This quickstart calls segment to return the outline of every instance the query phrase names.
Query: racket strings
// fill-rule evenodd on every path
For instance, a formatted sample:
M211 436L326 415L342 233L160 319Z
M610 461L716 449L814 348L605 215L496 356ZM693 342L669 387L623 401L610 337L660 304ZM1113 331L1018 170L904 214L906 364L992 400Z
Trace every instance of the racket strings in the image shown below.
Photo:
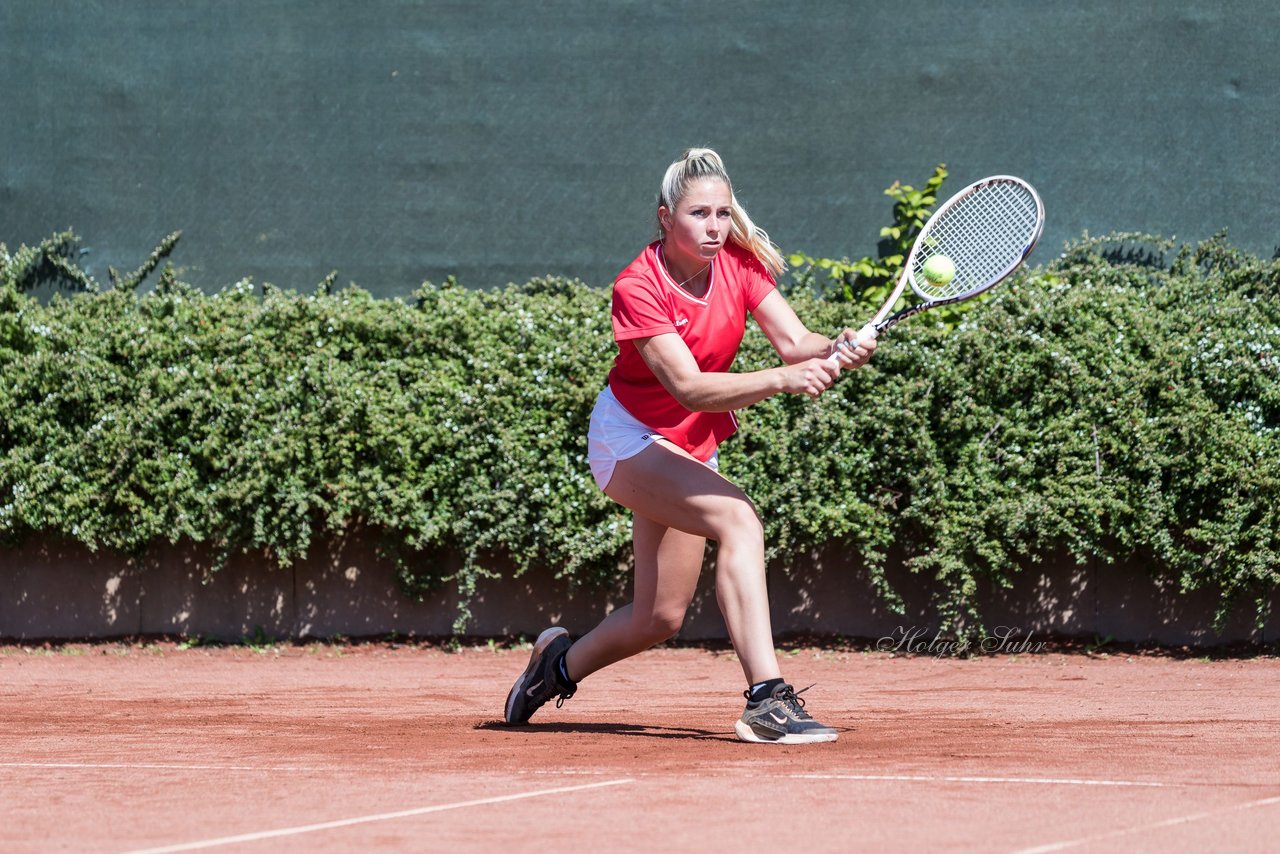
M983 185L941 213L930 224L928 233L919 237L919 248L912 262L911 280L914 290L926 299L940 300L978 291L1003 278L1012 267L1017 265L1034 243L1040 229L1040 208L1032 191L1014 181L997 181ZM923 274L923 265L934 255L946 255L955 264L956 273L949 283L941 284L929 281Z

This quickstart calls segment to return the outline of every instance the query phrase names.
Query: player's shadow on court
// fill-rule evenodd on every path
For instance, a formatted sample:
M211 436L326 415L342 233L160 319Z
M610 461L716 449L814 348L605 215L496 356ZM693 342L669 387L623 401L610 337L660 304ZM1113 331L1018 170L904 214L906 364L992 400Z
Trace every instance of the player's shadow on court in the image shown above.
M504 721L491 721L478 723L474 729L497 731L518 734L543 734L552 733L575 734L619 735L669 739L687 739L737 742L732 735L721 732L685 727L675 727L617 723L582 723L562 722L509 727Z

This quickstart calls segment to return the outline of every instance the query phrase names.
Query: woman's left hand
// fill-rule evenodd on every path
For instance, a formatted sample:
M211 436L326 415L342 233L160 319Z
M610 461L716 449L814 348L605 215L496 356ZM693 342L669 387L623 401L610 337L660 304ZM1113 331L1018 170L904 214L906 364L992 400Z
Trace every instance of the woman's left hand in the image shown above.
M838 360L842 369L853 369L863 366L869 361L877 346L876 341L877 333L873 326L869 325L858 331L846 328L838 335L833 344L833 352L838 354Z

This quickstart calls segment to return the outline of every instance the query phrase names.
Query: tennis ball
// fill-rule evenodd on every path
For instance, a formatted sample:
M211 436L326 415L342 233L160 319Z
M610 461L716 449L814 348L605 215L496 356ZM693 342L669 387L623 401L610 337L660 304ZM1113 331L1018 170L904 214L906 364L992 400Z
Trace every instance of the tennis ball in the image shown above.
M940 285L948 284L954 278L956 271L955 266L951 259L944 255L936 255L929 258L923 266L923 274L930 283Z

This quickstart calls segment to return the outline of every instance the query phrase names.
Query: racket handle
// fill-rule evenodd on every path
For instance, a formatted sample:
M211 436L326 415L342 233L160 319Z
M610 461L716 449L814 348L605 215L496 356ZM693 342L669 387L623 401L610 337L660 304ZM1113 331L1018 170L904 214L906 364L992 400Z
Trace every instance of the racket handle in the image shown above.
M873 324L868 324L858 331L856 338L859 346L865 342L874 341L878 336L879 331ZM828 361L839 364L838 353L835 351L828 357ZM837 344L836 350L840 349L839 344Z

